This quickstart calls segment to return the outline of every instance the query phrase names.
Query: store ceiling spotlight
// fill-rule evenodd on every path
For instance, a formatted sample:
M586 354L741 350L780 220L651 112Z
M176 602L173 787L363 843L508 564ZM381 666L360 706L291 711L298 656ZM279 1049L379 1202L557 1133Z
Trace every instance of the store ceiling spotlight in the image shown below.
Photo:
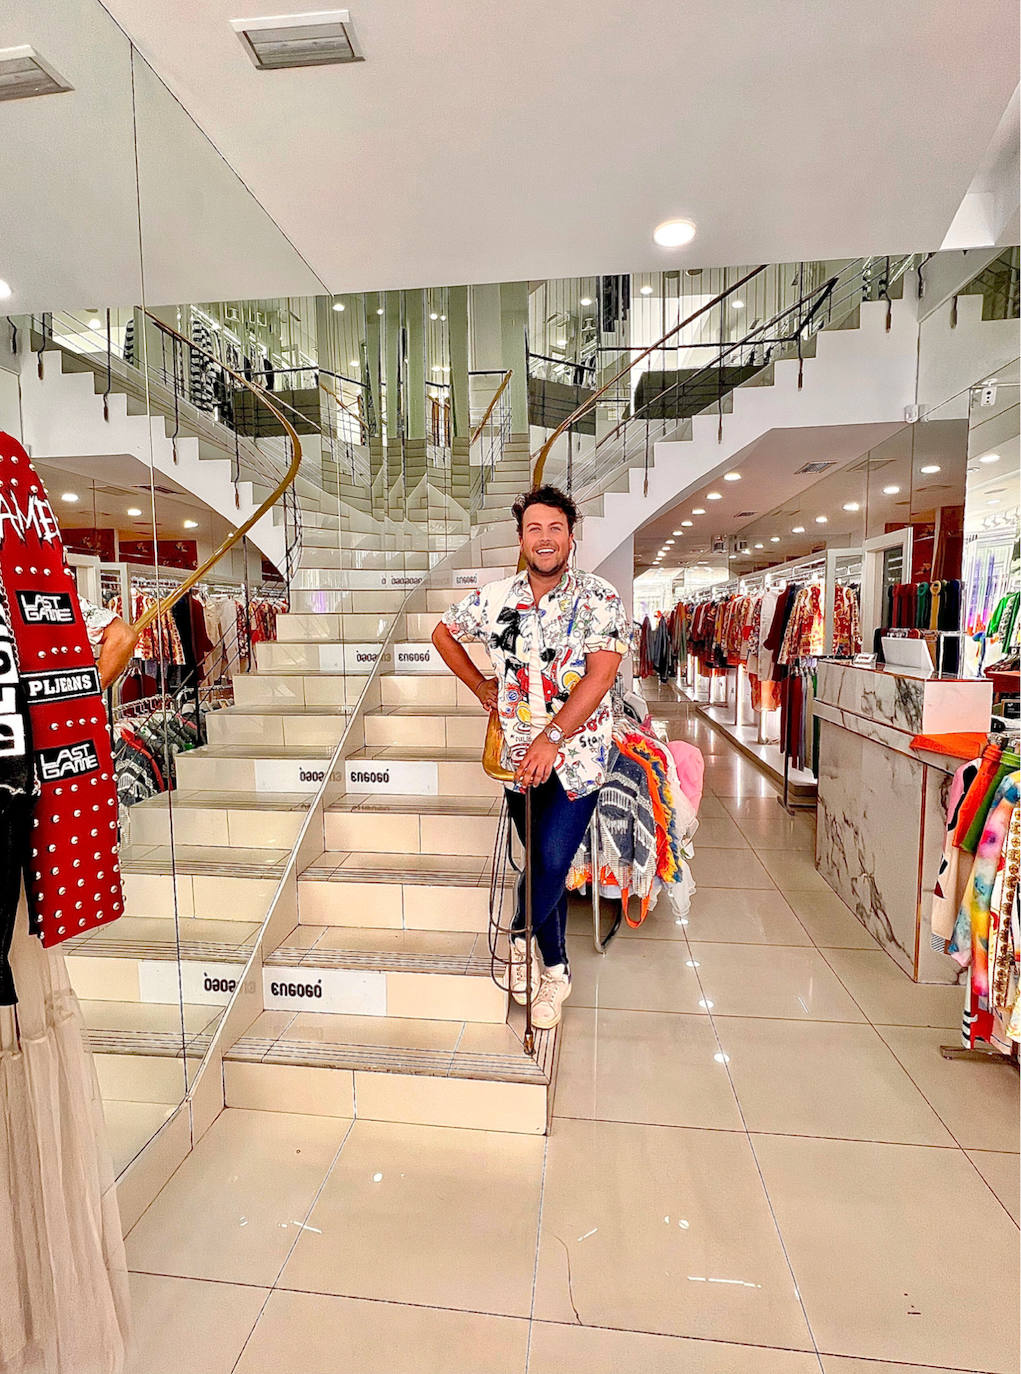
M61 500L66 503L73 504L78 502L81 498L76 493L68 491L61 494Z
M29 44L0 50L0 100L15 100L23 98L68 92L73 89Z
M780 538L781 537L777 536L770 537L770 542L780 542Z
M925 475L931 475L939 473L941 469L940 465L936 464L926 464L920 468L920 472Z
M705 508L692 508L692 515L703 515L706 513Z
M842 507L843 511L853 513L860 510L860 503L856 501L849 501L851 502L844 503Z
M338 312L342 312L345 310L345 306L343 302L337 301L332 304L333 311Z
M985 455L980 458L980 462L984 464L992 464L1000 461L1000 455L994 452Z
M198 528L198 522L190 519L186 519L182 522L185 529L193 529Z
M805 527L800 525L792 528L792 534L805 534Z
M640 288L640 295L647 296L653 294L653 286L646 284Z
M822 515L815 517L815 523L819 524L823 524L828 523L828 517L825 515Z
M696 233L695 225L688 219L672 219L660 223L653 232L654 241L662 247L673 248L683 247L692 241Z
M590 307L593 303L593 299L589 297L581 297L580 302L581 306L586 307Z
M683 527L687 528L693 526L694 521L690 520L685 520L681 522Z
M261 71L357 62L365 60L358 48L352 28L348 9L294 15L232 20L231 24L256 68Z
M890 485L883 487L883 494L890 496L898 494L901 489L899 485Z
M713 501L717 501L722 499L722 493L716 492L708 492L707 495L707 499Z
M723 480L729 482L741 481L741 473L734 471L724 474Z

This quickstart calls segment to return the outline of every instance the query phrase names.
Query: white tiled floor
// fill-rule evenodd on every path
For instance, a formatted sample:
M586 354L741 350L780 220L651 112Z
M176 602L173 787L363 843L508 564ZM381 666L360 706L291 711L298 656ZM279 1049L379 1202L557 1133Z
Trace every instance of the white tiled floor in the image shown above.
M942 1060L938 1046L958 1039L960 992L911 984L813 873L810 817L787 818L758 774L698 721L663 707L676 737L687 733L708 753L697 893L686 925L655 909L641 931L624 930L604 958L592 951L586 908L571 915L575 988L568 1010L553 1132L548 1139L228 1110L134 1228L128 1242L140 1346L129 1374L495 1374L839 1374L1017 1374L1018 1075L1007 1065Z

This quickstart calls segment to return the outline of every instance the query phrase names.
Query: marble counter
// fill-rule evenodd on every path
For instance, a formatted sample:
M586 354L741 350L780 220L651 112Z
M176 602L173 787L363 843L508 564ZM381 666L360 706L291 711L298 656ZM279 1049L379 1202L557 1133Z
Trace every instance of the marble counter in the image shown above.
M909 743L914 735L987 730L991 711L991 683L941 678L922 679L830 661L819 664L815 712L820 724L816 860L820 873L893 959L914 981L940 983L958 982L962 971L948 958L931 950L929 939L929 906L945 832L945 800L958 760L912 751Z

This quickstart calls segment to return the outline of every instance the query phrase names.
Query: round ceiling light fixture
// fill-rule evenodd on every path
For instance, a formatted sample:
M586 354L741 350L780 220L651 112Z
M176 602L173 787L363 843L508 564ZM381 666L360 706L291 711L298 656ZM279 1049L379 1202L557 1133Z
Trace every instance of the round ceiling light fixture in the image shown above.
M937 464L928 464L920 467L920 472L924 475L931 475L939 473L941 470L941 466Z
M992 464L1000 461L1000 455L994 452L982 456L980 460L983 464ZM0 285L4 285L1 282Z
M198 522L190 519L186 519L182 522L185 529L194 529L198 528Z
M80 499L79 495L73 492L68 491L62 493L60 498L63 502L71 504L78 503Z
M824 524L828 523L828 517L825 515L822 515L815 517L815 523L820 524Z
M770 536L770 542L776 543L781 541L779 536Z
M440 318L438 312L430 312L430 320L436 321Z
M5 300L10 298L13 294L12 288L11 287L6 280L0 279L0 299Z
M736 299L731 302L732 309L736 311L742 311L745 307L744 301L740 299Z
M856 501L849 501L851 502L844 503L842 507L843 511L853 513L860 510L860 503Z
M384 313L384 307L379 307L376 312L377 316L382 316Z
M338 312L342 312L345 310L345 306L343 302L335 301L332 306L333 311Z
M741 480L741 475L739 472L733 471L725 474L723 480L727 482L735 482Z
M649 296L653 294L653 286L646 284L640 288L640 294L644 296Z
M666 220L658 225L653 232L653 239L659 246L667 248L679 248L687 245L694 239L696 232L696 227L690 220L680 218Z
M593 303L593 299L589 297L581 297L580 302L581 306L586 307L590 307Z
M890 496L899 494L901 489L899 485L893 484L883 487L883 494Z
M800 525L792 528L792 534L805 534L805 527Z
M142 516L142 509L135 507L127 508L127 516L135 518Z
M754 548L758 550L764 549L764 543L755 543Z
M693 526L694 522L688 519L681 522L683 527L688 528Z
M708 492L707 495L707 499L713 501L717 501L722 499L722 493L716 492Z
M98 315L92 315L88 322L89 328L96 330L101 328L102 322Z

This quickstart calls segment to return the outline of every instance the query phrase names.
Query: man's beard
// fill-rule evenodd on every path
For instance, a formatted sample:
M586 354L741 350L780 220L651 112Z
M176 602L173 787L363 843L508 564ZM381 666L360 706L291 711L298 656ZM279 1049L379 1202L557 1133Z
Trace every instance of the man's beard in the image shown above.
M556 576L561 577L569 566L570 554L568 553L558 565L548 571L539 568L530 556L525 553L525 562L527 571L539 577L543 578Z

